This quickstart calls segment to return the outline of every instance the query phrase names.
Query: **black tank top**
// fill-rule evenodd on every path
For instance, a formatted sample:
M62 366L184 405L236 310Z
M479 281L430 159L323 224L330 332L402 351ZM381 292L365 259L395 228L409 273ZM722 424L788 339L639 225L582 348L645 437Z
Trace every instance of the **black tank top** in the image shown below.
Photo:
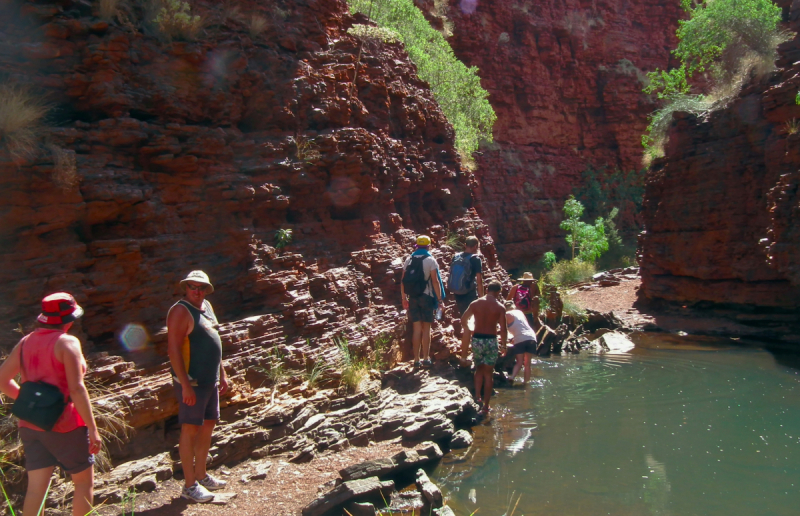
M204 310L200 310L185 300L181 300L175 305L180 304L188 309L194 320L194 327L184 342L182 348L182 354L189 378L196 381L198 386L212 385L218 383L222 352L221 340L217 331L214 327L218 322L209 302L204 300L203 306Z

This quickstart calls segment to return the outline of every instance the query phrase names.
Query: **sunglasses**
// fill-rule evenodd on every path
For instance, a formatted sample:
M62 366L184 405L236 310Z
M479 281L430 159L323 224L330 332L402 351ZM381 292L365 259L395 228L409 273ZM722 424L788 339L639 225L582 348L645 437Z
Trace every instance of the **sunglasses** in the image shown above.
M195 285L187 283L186 284L186 288L191 290L203 292L207 289L206 285Z

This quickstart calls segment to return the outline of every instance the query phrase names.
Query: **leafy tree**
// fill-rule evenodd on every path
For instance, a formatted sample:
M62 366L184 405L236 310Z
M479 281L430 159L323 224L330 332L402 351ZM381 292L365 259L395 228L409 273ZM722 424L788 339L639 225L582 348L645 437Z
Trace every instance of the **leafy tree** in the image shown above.
M468 67L456 57L443 35L432 27L412 0L349 0L351 11L366 14L380 26L390 29L398 34L410 58L416 64L419 77L429 84L434 96L456 133L456 147L462 155L468 155L477 150L481 140L492 141L492 128L497 118L488 100L489 93L481 87L477 67Z
M598 217L593 225L580 220L584 210L583 205L571 195L565 203L564 210L565 218L559 226L567 232L566 240L572 251L572 259L575 260L577 249L579 260L593 263L604 252L608 250L608 239L605 232L605 222L602 217Z

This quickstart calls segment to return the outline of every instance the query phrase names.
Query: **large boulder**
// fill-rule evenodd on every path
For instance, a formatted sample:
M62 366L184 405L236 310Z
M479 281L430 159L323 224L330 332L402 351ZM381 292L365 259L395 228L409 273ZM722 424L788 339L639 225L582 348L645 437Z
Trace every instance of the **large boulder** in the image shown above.
M357 480L346 481L323 494L303 508L302 512L303 516L320 516L326 512L345 503L353 501L365 501L375 497L388 496L394 489L394 481L381 481L376 477L371 477Z

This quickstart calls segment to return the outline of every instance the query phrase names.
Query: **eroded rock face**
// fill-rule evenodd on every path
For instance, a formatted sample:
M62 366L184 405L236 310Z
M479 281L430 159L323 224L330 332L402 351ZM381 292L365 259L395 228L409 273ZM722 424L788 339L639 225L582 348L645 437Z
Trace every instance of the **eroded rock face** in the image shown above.
M647 231L640 240L642 287L639 296L649 300L659 299L682 303L724 304L748 310L794 310L800 306L799 281L800 247L795 220L800 199L797 188L800 159L797 133L791 126L800 114L795 98L800 82L797 78L800 43L797 38L779 47L778 71L760 81L753 80L729 106L712 114L704 121L685 114L675 115L665 158L655 163L648 177L644 218ZM784 0L777 3L783 7L794 31L800 30L800 8ZM740 320L775 326L779 334L786 321L741 315Z
M443 27L453 27L450 42L456 54L470 66L477 66L498 118L494 131L495 144L482 149L477 161L475 193L480 213L491 226L503 263L510 268L539 260L543 252L565 248L560 224L564 200L580 182L580 174L589 165L635 169L641 166L642 149L640 139L655 106L641 91L646 72L666 67L676 43L674 34L681 11L678 2L661 0L611 0L600 2L479 0L452 2L441 20ZM442 12L433 1L417 1L432 17Z
M142 24L139 10L122 13L134 25L99 20L89 3L63 0L46 8L32 2L4 3L0 24L0 72L19 84L37 84L52 106L36 154L17 158L0 149L0 254L3 266L0 275L0 344L7 346L17 340L11 329L31 326L43 295L61 289L73 292L87 313L74 332L99 349L119 351L115 339L128 322L142 324L158 344L168 308L180 296L175 284L191 269L205 269L217 288L210 300L223 321L267 314L256 326L270 329L270 337L306 338L363 321L376 305L388 305L381 317L387 322L399 305L396 259L410 251L412 230L434 232L442 242L448 232L480 222L474 212L458 223L471 202L470 177L460 170L451 128L399 45L368 45L360 55L357 89L352 87L359 46L345 31L354 20L341 0L289 3L280 10L244 0L235 2L239 19L217 2L197 2L193 9L210 20L198 42L164 42ZM263 32L253 36L244 21L254 12L272 20ZM274 232L280 228L293 229L292 243L277 251ZM484 251L496 268L496 257L487 229L482 225ZM58 182L65 174L75 180Z

